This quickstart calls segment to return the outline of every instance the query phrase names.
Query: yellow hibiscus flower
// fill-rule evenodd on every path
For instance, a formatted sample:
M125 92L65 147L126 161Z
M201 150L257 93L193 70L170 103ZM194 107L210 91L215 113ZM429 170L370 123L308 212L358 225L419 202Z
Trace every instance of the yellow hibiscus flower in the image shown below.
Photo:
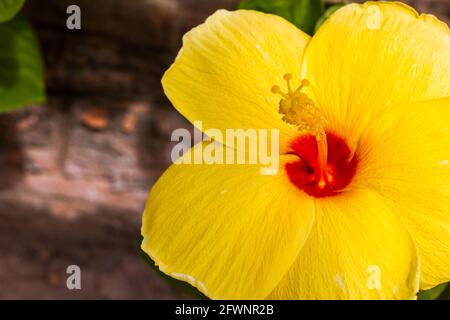
M219 11L184 36L183 47L162 81L165 92L175 107L191 122L202 120L204 129L251 128L277 128L280 133L280 168L275 176L263 176L256 165L172 165L152 188L143 218L143 248L165 274L186 281L211 298L238 299L399 299L414 298L419 289L427 289L450 280L450 143L449 134L450 112L450 33L447 25L430 15L419 15L411 8L401 3L370 2L345 6L332 15L312 38L278 16L251 11ZM316 113L307 134L297 128L308 123L294 105L313 108Z

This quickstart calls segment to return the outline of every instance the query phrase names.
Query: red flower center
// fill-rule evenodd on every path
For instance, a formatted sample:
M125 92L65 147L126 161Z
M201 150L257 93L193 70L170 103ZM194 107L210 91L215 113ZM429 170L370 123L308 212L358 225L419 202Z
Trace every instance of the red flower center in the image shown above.
M327 172L323 175L321 173L318 158L318 150L316 137L313 135L305 135L298 138L291 144L292 153L300 157L300 160L286 164L285 168L291 182L300 189L304 190L308 194L314 197L318 198L336 195L349 184L355 174L357 163L357 158L352 153L345 140L338 136L331 133L327 133L328 152L327 165ZM322 175L326 179L321 179Z

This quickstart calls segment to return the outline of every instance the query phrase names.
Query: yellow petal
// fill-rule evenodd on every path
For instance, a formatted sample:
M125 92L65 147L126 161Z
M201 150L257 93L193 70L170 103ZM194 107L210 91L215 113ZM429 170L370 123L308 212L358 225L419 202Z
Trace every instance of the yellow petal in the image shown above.
M308 93L317 103L329 120L330 129L346 137L354 150L361 131L378 115L388 107L397 104L445 97L450 95L450 32L446 24L431 15L419 15L410 7L398 2L368 2L364 4L350 4L337 11L324 24L311 40L304 54L303 77L311 82Z
M372 191L355 190L333 197L325 198L316 202L317 207L315 223L308 240L288 273L269 297L273 299L374 299L413 298L418 290L418 259L412 240L390 204Z
M228 299L243 298L263 298L270 293L289 268L306 240L312 225L314 213L313 200L291 184L283 169L285 161L293 161L293 156L281 156L279 174L272 176L261 176L259 165L190 165L174 164L164 174L152 189L144 212L142 232L144 239L142 246L163 272L171 276L189 283L211 298L224 298ZM199 144L192 149L199 148Z
M450 98L398 106L383 115L366 130L361 138L358 151L360 162L354 185L358 187L368 187L376 190L384 196L394 200L403 219L418 247L421 261L421 288L426 289L450 280L450 127Z
M280 98L271 92L272 85L285 85L283 75L287 73L295 74L291 84L296 87L300 82L301 61L303 50L309 39L307 35L285 20L280 17L253 11L242 10L233 12L219 10L204 23L186 34L183 39L183 46L174 63L163 77L162 83L167 96L180 113L192 122L203 121L203 129L216 128L223 130L230 128L253 129L264 128L277 128L281 130L281 149L285 151L287 141L296 134L296 130L281 120L278 110Z

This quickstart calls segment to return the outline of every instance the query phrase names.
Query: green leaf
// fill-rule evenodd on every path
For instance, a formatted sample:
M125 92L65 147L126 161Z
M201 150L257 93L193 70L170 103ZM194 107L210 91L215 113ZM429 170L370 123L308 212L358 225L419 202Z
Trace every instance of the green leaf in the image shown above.
M0 38L2 43L0 47L0 112L10 111L33 103L41 103L45 101L44 78L43 64L37 39L31 27L25 18L18 14L14 19L0 25Z
M324 11L324 5L322 0L241 0L239 7L241 9L249 9L279 15L292 23L305 32L311 35L313 34L316 22L322 15Z
M447 282L447 285L444 291L440 294L439 299L440 300L450 300L450 287Z
M6 22L12 18L17 14L24 4L25 0L0 0L0 23L2 22Z
M314 33L316 33L322 24L334 13L339 9L345 5L345 4L341 3L343 4L338 4L330 6L324 13L317 21L315 27Z
M418 297L419 300L435 300L443 293L447 286L447 284L441 284L431 289L424 291L419 292Z

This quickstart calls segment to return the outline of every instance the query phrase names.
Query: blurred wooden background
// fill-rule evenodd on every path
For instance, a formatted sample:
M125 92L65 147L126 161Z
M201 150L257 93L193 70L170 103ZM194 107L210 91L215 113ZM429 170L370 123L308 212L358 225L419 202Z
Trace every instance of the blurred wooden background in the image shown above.
M160 77L173 59L180 46L182 34L202 21L218 8L236 8L236 0L79 0L27 0L25 11L35 26L40 39L46 65L48 101L45 105L31 107L12 114L0 115L0 253L0 298L147 298L156 299L187 297L168 285L144 263L137 253L140 218L149 188L170 163L170 133L176 128L190 126L172 107L161 92ZM418 10L434 13L443 19L450 17L450 3L446 0L410 1ZM78 4L82 10L82 31L70 31L65 28L66 9L69 4ZM82 291L66 290L66 266L78 264L82 270Z

